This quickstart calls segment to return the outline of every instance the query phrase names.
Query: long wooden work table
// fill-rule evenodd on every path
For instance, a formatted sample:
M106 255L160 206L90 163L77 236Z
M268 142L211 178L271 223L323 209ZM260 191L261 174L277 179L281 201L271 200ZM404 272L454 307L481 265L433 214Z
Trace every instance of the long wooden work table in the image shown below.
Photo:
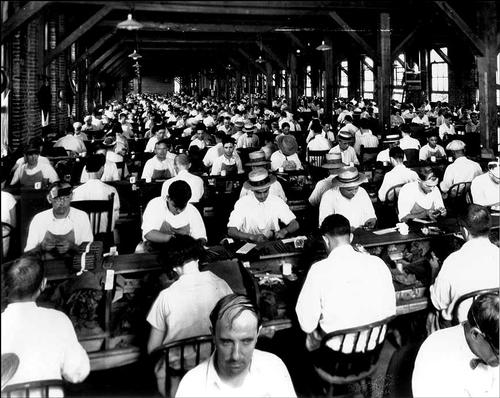
M220 246L207 248L206 255L201 262L201 270L210 270L227 281L234 291L254 295L260 301L263 317L264 335L272 335L275 331L294 326L294 309L296 299L310 264L326 256L320 237L309 237L305 240L292 238L258 245L245 254L237 253L244 243L234 242ZM148 329L146 319L150 306L160 290L166 286L158 283L166 273L159 264L156 252L106 256L99 267L91 271L104 283L109 270L115 271L111 276L112 283L103 295L104 315L100 321L103 333L78 337L89 352L92 370L99 370L135 362L144 350ZM413 225L408 235L402 235L395 229L375 231L355 230L353 246L380 256L395 274L395 262L390 259L393 253L425 248L436 252L441 259L457 248L452 243L457 241L454 236L458 231L456 219L448 218L437 223L437 230L425 235L419 226ZM430 266L421 258L413 264L405 263L405 270L417 276L415 283L403 284L394 281L397 298L397 315L408 314L426 309L429 305L428 289L430 282ZM62 260L50 260L45 262L48 281L54 286L76 278L76 272L72 270ZM136 307L141 309L135 329L121 330L116 326L124 308ZM499 216L493 215L493 230L499 230ZM264 300L270 294L277 298L273 306ZM283 275L283 269L291 267L292 275ZM126 298L126 303L119 304Z

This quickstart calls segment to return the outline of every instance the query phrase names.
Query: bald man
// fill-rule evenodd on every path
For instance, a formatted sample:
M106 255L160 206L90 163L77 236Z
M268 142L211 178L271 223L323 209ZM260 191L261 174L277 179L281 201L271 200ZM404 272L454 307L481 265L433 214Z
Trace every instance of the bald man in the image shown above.
M186 154L180 154L175 157L174 162L174 167L176 171L177 175L173 178L169 179L163 183L161 194L162 197L166 197L168 193L168 189L171 183L175 181L180 180L187 182L191 189L192 195L188 203L196 203L200 201L203 196L204 192L204 186L203 179L193 174L189 173L189 170L191 166L191 162L189 156Z

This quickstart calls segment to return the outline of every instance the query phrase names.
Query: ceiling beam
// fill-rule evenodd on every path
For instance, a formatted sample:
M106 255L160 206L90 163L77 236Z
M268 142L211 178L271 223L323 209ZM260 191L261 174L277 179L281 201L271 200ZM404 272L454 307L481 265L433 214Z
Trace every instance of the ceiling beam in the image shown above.
M302 41L293 33L288 31L284 31L286 32L283 32L286 36L290 38L292 42L302 50L305 50L306 48L306 47Z
M398 56L395 58L395 62L396 60L401 66L401 67L405 68L406 71L407 67L407 66L405 62L401 59L402 58Z
M79 63L80 63L85 59L89 57L107 41L115 35L116 31L113 31L103 36L89 48L79 56L76 60L71 66L71 70L75 69Z
M239 47L238 52L241 54L249 61L249 64L253 65L263 73L266 74L266 70L261 65L256 63L254 59L245 51Z
M128 59L124 58L117 58L117 60L110 65L107 69L106 73L110 74L118 69L123 66L124 63L128 63L130 66L130 62Z
M262 44L262 48L269 56L271 58L279 65L281 69L287 69L287 67L276 54L271 48L264 44Z
M19 10L14 13L9 19L2 23L1 34L1 44L13 33L17 30L25 23L32 18L48 5L52 1L31 1L26 4Z
M329 16L346 32L353 38L355 42L359 44L369 56L373 59L376 57L376 53L370 45L353 29L339 16L337 12L333 11L329 11Z
M451 62L448 56L438 47L433 47L434 51L449 65L451 64Z
M44 59L44 67L51 63L54 59L87 32L114 9L110 6L105 6L101 8L94 14L57 45L55 49L51 51Z
M101 73L106 72L111 65L118 59L121 57L126 56L127 52L131 50L128 49L122 49L112 57L102 66L100 74Z
M163 45L169 45L170 43L179 44L211 44L244 43L254 43L256 39L209 39L211 38L203 39L192 39L194 40L186 39L181 39L159 38L145 38L141 37L137 42L140 50L143 43L152 44L159 43ZM125 42L136 43L136 39L126 39Z
M458 14L448 3L447 1L434 1L433 3L442 11L445 16L455 23L455 24L472 46L479 54L480 56L484 56L485 50L485 45L484 43L469 26Z
M419 29L420 22L417 22L417 27L410 32L394 49L392 52L392 59L396 59L400 53L404 50L404 48L408 45L415 39L416 35L416 34Z
M116 43L110 48L105 52L90 65L88 69L91 71L98 65L108 58L122 43L122 41L120 40Z
M221 49L221 47L209 46L203 46L197 45L199 46L181 47L142 47L141 46L140 51L144 53L146 51L179 51L192 52L192 50L199 50L197 49L204 50L210 50Z

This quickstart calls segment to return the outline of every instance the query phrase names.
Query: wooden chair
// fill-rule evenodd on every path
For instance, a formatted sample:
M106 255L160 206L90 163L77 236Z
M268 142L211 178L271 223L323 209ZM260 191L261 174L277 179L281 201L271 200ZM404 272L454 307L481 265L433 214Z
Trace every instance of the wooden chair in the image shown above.
M479 295L486 294L491 294L500 295L500 288L487 288L483 289L473 291L469 293L463 295L456 301L453 309L452 318L452 325L457 325L464 320L463 316L459 316L465 312L459 310L462 304L468 304L468 309L472 303ZM464 302L467 301L467 303Z
M321 166L324 162L326 154L330 151L326 150L323 150L317 151L307 150L307 154L306 159L310 166L317 167L321 167Z
M405 184L406 183L402 183L392 187L387 191L384 203L389 206L397 206L397 204L399 193L401 189Z
M334 385L342 385L359 383L367 398L372 396L370 378L375 371L385 339L387 330L387 324L396 316L392 316L382 320L358 327L350 328L326 334L322 339L319 349L313 352L314 369L321 379L329 384L328 396L333 396ZM327 343L334 342L338 345L338 349L333 349Z
M370 168L370 166L375 164L377 156L380 150L378 147L374 148L365 148L362 144L360 147L360 166L365 170L369 168Z
M179 340L165 344L152 351L151 358L155 365L162 358L165 362L165 396L170 396L171 388L171 377L176 377L181 378L191 369L207 358L214 351L214 341L212 335L203 335ZM171 353L175 351L178 354L179 358L177 367L172 367L169 361ZM209 355L202 355L202 346L208 346L209 344L210 348ZM192 354L194 351L194 358L188 354L188 348Z
M89 217L93 234L95 240L101 240L96 238L99 235L105 244L105 248L114 243L112 227L112 222L114 202L114 193L109 195L108 200L87 200L71 202L71 206L87 213ZM107 218L102 217L105 214Z
M406 159L406 164L408 167L417 166L419 162L419 150L417 149L405 149L404 152Z
M9 385L2 390L1 396L6 398L17 397L15 398L22 397L29 398L30 396L34 396L44 398L50 398L55 396L60 397L64 397L63 381L59 379L46 380L34 381Z
M454 210L458 210L464 207L468 203L472 203L471 193L470 190L471 182L462 182L453 185L450 187L446 201L447 207Z
M12 225L5 222L1 222L2 231L2 235L1 248L0 253L2 262L5 257L7 257L10 246L10 242L9 241L9 246L5 247L4 246L4 239L10 237L14 228Z

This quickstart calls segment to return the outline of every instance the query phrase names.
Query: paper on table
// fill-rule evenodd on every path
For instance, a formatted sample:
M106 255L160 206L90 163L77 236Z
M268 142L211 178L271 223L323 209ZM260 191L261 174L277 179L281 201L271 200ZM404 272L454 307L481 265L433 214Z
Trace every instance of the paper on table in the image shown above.
M256 247L256 244L250 243L246 243L246 244L241 247L241 248L236 251L237 254L246 254L255 247Z
M394 232L398 229L395 227L391 228L388 228L375 231L373 231L374 234L379 235L387 234L388 233Z
M414 218L413 221L425 224L430 224L436 222L434 221L426 220L418 218Z

